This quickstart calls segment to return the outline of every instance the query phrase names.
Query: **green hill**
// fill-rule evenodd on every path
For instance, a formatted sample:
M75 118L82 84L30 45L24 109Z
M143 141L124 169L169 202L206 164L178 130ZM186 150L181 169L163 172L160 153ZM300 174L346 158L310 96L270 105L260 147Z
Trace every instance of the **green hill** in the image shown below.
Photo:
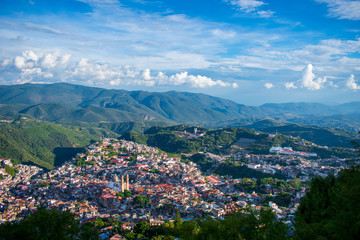
M279 133L295 137L299 137L306 140L313 142L320 145L334 147L351 147L351 141L357 141L360 139L358 134L354 132L350 132L342 129L331 128L327 127L307 126L297 124L287 123L280 122L272 119L264 119L251 124L244 124L239 126L247 128L274 134Z
M81 148L91 143L89 142L92 140L98 139L98 137L85 131L73 130L69 128L50 123L46 123L30 120L24 120L21 122L1 124L0 127L0 157L6 158L10 158L16 161L24 163L32 163L48 169L52 169L54 165L59 165L64 161L71 159L71 156L84 149Z
M62 125L32 119L22 118L11 122L6 122L0 123L0 158L10 158L18 162L27 163L32 163L50 170L55 166L61 165L65 161L70 159L79 152L84 151L83 147L87 146L93 141L97 141L102 137L119 137L126 132L133 131L141 133L145 130L153 126L166 126L169 122L148 121L132 122L110 123L95 123L79 122L69 125L62 124Z

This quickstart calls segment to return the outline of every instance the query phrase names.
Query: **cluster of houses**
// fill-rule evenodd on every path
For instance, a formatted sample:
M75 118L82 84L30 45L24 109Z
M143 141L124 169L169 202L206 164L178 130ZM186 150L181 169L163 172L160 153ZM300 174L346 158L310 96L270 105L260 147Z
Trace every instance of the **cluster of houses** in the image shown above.
M241 164L246 165L248 168L274 175L275 174L280 174L284 176L289 179L297 177L303 180L308 180L315 176L327 177L330 174L337 175L339 171L349 166L348 159L340 158L335 158L335 157L323 159L309 159L302 156L292 155L285 155L263 154L262 155L256 154L251 154L244 152L239 152L233 155L233 159Z
M168 155L148 146L124 140L104 139L100 142L89 146L86 154L79 154L76 158L49 172L43 172L39 167L17 164L18 173L13 178L0 168L0 172L6 177L0 183L0 222L15 221L36 210L38 206L56 207L63 210L69 210L77 214L82 222L93 221L98 217L106 218L113 217L122 221L124 229L130 229L140 220L148 221L152 225L159 225L174 218L177 209L184 219L192 219L207 215L219 218L226 214L248 206L259 210L266 199L267 195L262 195L255 192L249 193L239 191L236 186L241 180L211 175L205 176L196 164L191 162L186 163L177 158ZM289 219L296 210L298 200L305 195L305 188L292 189L293 200L287 208L280 209L274 202L270 204L279 219ZM274 163L271 159L279 159L279 157L261 157L257 155L241 156L242 160L247 157L251 162L248 166L255 169L259 169ZM79 166L75 163L81 158L86 163ZM276 172L287 168L277 164ZM2 159L2 165L11 164L8 160ZM309 164L300 159L292 159L304 164ZM215 155L208 154L208 157L217 159Z

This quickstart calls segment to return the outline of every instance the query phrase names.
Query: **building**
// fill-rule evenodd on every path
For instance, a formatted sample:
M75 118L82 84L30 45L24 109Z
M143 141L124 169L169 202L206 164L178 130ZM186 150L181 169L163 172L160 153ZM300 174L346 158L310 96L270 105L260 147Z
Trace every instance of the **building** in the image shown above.
M126 181L125 182L123 174L121 177L121 182L119 179L117 175L115 173L112 180L108 182L108 187L116 191L120 192L124 192L125 190L129 191L129 177L127 173L126 177Z

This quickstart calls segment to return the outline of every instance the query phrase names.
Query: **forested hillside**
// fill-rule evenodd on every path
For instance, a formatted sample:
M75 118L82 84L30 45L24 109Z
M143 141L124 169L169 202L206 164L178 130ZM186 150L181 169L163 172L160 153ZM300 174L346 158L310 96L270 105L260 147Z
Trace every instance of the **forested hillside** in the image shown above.
M0 157L5 158L10 158L15 161L25 163L32 163L43 167L47 169L52 169L54 165L58 165L62 163L62 161L71 159L71 156L76 155L77 152L81 152L83 147L87 146L93 140L98 139L98 136L89 133L85 131L74 130L55 124L24 120L20 122L1 124L0 127Z
M0 118L23 116L31 117L41 120L62 123L69 123L86 122L91 123L106 122L111 123L156 120L165 123L183 123L214 128L232 126L245 121L251 123L267 117L275 119L283 123L287 122L314 125L325 127L338 127L356 132L360 121L360 113L359 102L331 106L315 103L298 103L266 104L259 106L248 106L231 101L203 94L171 91L167 92L154 92L105 89L62 83L54 84L29 84L6 86L0 86Z

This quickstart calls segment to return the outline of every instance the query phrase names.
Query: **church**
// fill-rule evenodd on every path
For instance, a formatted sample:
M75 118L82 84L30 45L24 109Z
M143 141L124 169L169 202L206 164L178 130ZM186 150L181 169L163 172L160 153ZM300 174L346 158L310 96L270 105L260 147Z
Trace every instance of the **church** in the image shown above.
M108 187L116 191L120 192L124 192L125 190L129 191L129 177L127 173L126 177L126 181L125 182L123 174L121 177L121 182L119 179L117 175L118 174L114 174L112 180L108 182Z

